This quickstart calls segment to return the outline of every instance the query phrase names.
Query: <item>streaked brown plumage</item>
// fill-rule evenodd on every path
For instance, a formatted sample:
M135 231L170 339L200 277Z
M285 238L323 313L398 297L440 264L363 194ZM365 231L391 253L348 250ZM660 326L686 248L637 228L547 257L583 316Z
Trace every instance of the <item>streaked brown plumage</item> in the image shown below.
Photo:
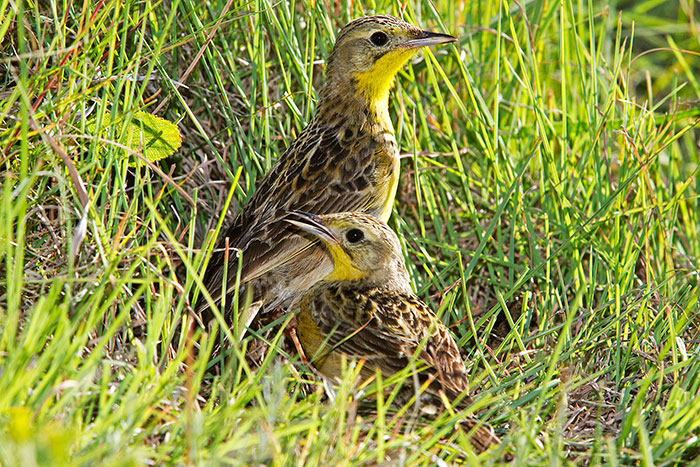
M323 248L299 234L282 219L288 210L298 209L319 214L342 211L360 211L387 220L390 214L398 181L399 161L394 131L388 112L388 95L395 73L420 47L455 41L453 36L423 31L399 19L387 16L374 16L353 20L341 30L327 63L326 82L319 92L316 114L261 182L250 200L221 239L219 247L211 259L204 278L205 286L216 302L220 301L223 289L228 296L234 292L237 260L234 248L243 253L242 282L252 285L253 315L260 308L285 307L301 292L330 271L331 263ZM213 318L205 301L200 299L199 311L206 322ZM230 250L227 266L223 249L227 238ZM227 284L222 284L225 266L229 269Z
M318 216L294 211L288 218L289 222L321 240L333 259L333 269L329 274L300 297L297 319L297 334L307 358L326 377L332 379L341 376L342 359L365 360L360 374L365 378L372 377L378 368L386 377L411 366L412 358L418 367L428 366L417 375L421 384L430 381L425 392L417 400L424 413L433 413L443 406L440 397L441 392L452 402L459 400L457 408L465 408L473 402L468 393L468 379L458 347L446 328L433 313L412 291L397 236L381 221L362 213L341 213ZM499 442L490 426L472 416L465 420L467 431L472 431L471 442L477 450L482 451ZM406 403L417 391L410 383L402 388L399 403Z

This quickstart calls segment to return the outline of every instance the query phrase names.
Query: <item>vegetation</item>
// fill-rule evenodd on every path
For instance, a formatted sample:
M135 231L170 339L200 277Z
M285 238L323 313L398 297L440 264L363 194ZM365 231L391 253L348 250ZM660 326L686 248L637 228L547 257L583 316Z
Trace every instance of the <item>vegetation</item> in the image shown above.
M700 59L697 5L692 2L475 1L395 2L139 1L29 2L0 0L0 260L0 464L13 465L261 464L502 463L507 451L521 464L680 464L694 459L700 446L699 267ZM394 214L389 223L401 236L417 294L442 315L463 350L477 403L470 410L495 425L505 445L476 459L463 433L453 427L463 413L447 413L435 420L413 420L408 412L361 400L380 383L354 387L352 366L333 400L327 400L322 383L285 344L278 319L256 336L237 337L217 328L207 333L194 324L190 303L202 284L198 274L216 236L251 194L260 178L309 119L335 32L351 18L374 13L400 15L417 25L458 35L460 42L427 52L399 74L391 105L400 148L405 155ZM168 158L152 163L146 153L152 140L133 138L134 130L152 115L174 123L181 133L182 147ZM210 350L223 344L223 350L210 359Z

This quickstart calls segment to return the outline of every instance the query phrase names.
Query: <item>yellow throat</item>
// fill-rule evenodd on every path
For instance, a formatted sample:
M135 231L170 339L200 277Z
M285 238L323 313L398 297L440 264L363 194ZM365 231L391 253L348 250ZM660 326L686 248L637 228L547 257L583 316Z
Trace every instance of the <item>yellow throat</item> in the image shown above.
M353 266L352 261L348 254L344 251L340 245L336 244L327 244L328 249L333 259L334 267L333 271L324 279L329 282L352 280L357 280L363 278L363 272Z
M393 133L394 129L388 113L388 98L390 90L393 85L395 75L400 69L411 57L416 51L412 49L399 49L387 53L378 60L370 70L359 74L355 77L356 88L359 94L365 98L370 109L376 116L378 123L382 126L384 130Z

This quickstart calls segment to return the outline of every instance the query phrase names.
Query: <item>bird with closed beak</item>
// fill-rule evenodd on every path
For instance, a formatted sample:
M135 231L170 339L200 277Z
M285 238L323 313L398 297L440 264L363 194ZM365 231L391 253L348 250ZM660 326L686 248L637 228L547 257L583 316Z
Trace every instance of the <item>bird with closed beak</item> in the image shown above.
M332 382L340 378L345 361L363 361L360 376L364 379L373 377L378 370L386 378L408 368L421 384L414 386L410 377L400 389L396 400L401 406L414 398L420 410L427 415L433 415L445 408L445 399L461 410L473 404L468 392L468 377L456 343L445 326L413 292L397 236L386 224L369 215L355 212L317 215L296 211L286 217L287 222L321 242L332 259L332 269L298 299L297 334L306 358L324 377ZM470 414L464 420L462 425L470 435L470 442L479 453L500 442L491 426Z
M300 293L332 270L332 261L326 250L317 242L299 234L284 218L288 210L300 210L320 214L345 211L359 211L386 221L390 216L399 178L399 153L388 108L388 100L394 77L403 65L421 48L456 41L452 35L422 30L400 19L389 16L370 16L353 20L340 30L327 62L325 83L319 91L315 115L257 186L253 195L222 237L208 264L203 281L214 302L220 305L223 296L227 298L224 316L229 323L232 300L237 287L236 272L242 253L239 296L252 298L246 323L251 322L259 310L285 309ZM213 318L209 302L200 297L197 309L205 323Z

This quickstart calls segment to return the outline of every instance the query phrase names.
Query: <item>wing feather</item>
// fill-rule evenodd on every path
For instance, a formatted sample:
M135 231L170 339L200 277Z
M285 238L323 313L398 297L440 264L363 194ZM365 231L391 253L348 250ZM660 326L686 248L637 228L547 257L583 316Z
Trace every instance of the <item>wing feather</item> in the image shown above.
M320 248L313 240L301 235L295 228L285 221L284 217L289 210L299 210L320 214L345 211L378 212L384 202L376 188L377 161L391 156L383 153L386 149L369 135L358 133L353 141L341 141L342 126L319 127L311 124L288 149L261 182L250 200L220 240L222 247L228 237L229 248L236 248L243 252L242 283L253 280L288 262L310 248ZM219 299L223 274L224 254L221 246L210 261L207 275L207 287ZM229 271L235 271L238 259L234 254L229 256ZM227 291L232 292L233 283Z
M423 372L424 378L432 374L436 379L436 383L453 399L468 389L467 377L459 351L447 328L439 321L428 307L414 295L383 290L373 291L332 288L319 295L311 304L311 313L320 329L329 336L328 343L330 348L356 359L363 358L383 371L394 372L406 366L420 347L417 358L431 368Z

